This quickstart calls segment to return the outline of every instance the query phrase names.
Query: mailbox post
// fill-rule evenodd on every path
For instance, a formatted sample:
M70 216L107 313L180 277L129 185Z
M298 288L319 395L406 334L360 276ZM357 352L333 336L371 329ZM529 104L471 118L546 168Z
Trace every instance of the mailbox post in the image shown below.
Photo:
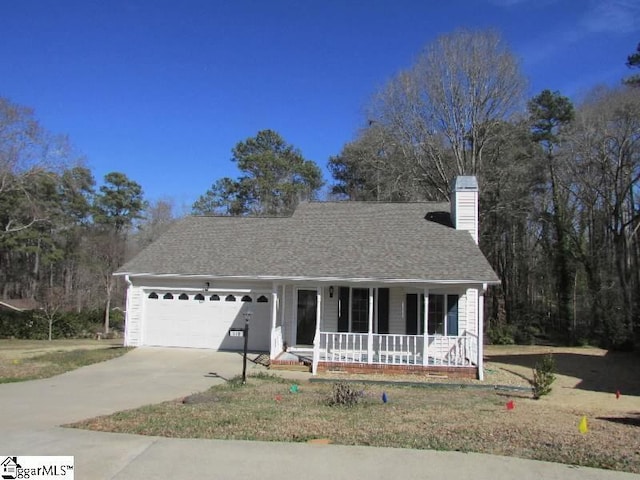
M243 314L245 320L244 335L244 342L243 361L242 384L246 384L246 371L247 355L248 345L249 325L252 314L252 311L248 311Z

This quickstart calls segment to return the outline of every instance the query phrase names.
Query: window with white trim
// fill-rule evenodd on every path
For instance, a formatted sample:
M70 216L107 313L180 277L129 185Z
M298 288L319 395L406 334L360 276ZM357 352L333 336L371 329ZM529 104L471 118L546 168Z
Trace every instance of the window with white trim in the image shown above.
M369 326L369 300L370 288L342 287L338 287L338 332L367 333ZM388 317L389 315L389 293L387 288L376 288L374 291L374 313L373 330L377 333L388 333L389 325Z
M458 326L458 309L459 295L455 294L429 294L427 330L429 335L436 335L457 336L459 331Z

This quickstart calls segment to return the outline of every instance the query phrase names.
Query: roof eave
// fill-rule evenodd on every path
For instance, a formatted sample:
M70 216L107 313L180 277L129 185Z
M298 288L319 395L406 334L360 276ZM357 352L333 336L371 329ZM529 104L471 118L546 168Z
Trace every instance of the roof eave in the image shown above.
M448 279L410 278L357 277L317 276L289 276L267 275L220 275L198 274L163 273L143 272L117 272L113 275L126 275L131 278L140 277L173 278L179 278L239 280L250 280L284 282L307 282L330 283L348 282L349 283L376 283L399 284L423 284L425 283L447 285L466 284L477 284L498 285L502 282L494 278L480 278L476 279L472 278Z

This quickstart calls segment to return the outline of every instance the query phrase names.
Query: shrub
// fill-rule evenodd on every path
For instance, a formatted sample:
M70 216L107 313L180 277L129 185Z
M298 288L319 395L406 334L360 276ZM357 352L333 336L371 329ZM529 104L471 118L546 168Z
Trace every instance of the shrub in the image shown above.
M531 383L533 388L533 395L535 399L539 399L541 397L550 393L552 389L552 385L556 378L554 373L555 371L555 363L552 354L548 354L543 357L541 361L536 364L533 370L533 379Z
M5 311L0 312L0 338L10 338L40 340L48 338L48 320L38 310L21 312ZM96 332L102 330L102 312L98 310L88 310L81 312L61 312L56 315L52 328L53 338L94 338Z
M487 336L490 343L494 345L510 345L515 343L514 339L514 335L513 328L508 325L496 325L490 327L487 332Z
M339 383L334 383L331 394L327 402L329 406L341 406L350 407L356 405L364 395L364 392L360 389L355 388L353 385L345 382L337 382Z

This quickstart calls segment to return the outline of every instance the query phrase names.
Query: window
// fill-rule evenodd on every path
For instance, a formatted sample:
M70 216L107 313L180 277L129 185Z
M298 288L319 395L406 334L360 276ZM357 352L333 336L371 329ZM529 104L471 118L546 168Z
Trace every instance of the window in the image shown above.
M369 296L370 290L367 288L338 287L338 331L343 332L366 333L369 327ZM379 288L375 290L374 313L374 331L381 333L388 333L389 325L388 319L389 311L389 289L385 288Z
M200 301L204 301L204 297L203 295L199 293L194 296L194 300Z
M188 300L188 298L189 298L187 294L183 293L181 294L180 294L178 298L180 299L178 300Z
M212 301L220 301L220 299L219 295L215 294L214 294L210 296L209 300Z
M241 300L243 302L252 302L252 298L248 295L244 295Z
M174 298L173 294L169 292L167 293L163 296L163 299L168 299L166 300L172 299Z
M438 334L445 335L444 326L444 295L431 294L429 295L428 316L428 329L427 333L430 335Z
M235 296L230 294L225 299L226 302L234 302L236 301L236 297Z
M149 299L158 299L158 296L156 292L151 292L148 296Z
M351 332L360 333L364 333L368 332L369 316L369 290L365 288L352 288L351 311Z
M268 303L268 298L264 295L262 295L257 299L257 303Z
M454 336L458 336L458 309L459 295L430 294L429 299L428 334L433 335L438 334L443 335Z
M459 295L447 295L447 335L452 336L458 336L458 307Z

